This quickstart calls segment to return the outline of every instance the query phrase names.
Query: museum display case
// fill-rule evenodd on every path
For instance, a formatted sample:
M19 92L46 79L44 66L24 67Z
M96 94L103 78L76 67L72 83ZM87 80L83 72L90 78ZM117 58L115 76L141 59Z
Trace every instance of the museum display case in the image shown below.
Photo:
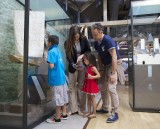
M47 118L52 114L53 114L54 104L51 98L51 91L48 86L47 79L48 66L46 62L47 49L47 39L48 35L54 34L59 36L60 42L60 49L64 52L63 44L67 36L63 33L66 32L67 34L67 26L70 25L70 18L57 2L52 0L47 0L43 1L39 0L14 0L11 2L10 0L0 1L0 11L1 13L0 18L2 19L0 23L0 72L0 111L0 128L7 129L32 129L36 125L43 121Z
M160 95L160 85L159 87L160 81L159 77L160 69L160 16L160 1L156 0L154 1L137 1L131 2L131 8L130 12L131 20L131 26L130 31L131 39L128 46L129 50L128 56L129 64L129 102L131 106L134 111L160 111L160 105L159 101Z

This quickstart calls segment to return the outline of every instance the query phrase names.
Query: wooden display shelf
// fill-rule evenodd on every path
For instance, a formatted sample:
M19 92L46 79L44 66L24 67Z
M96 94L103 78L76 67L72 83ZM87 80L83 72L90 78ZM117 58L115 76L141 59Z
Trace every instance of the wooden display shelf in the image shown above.
M0 102L0 112L4 112L8 111L10 104L9 102Z
M10 103L9 112L9 113L13 113L20 114L23 112L23 105L18 103L12 103L11 105ZM31 105L28 105L27 110L28 108L27 113L31 112Z
M8 57L11 62L18 63L23 63L23 57L22 56L12 55L8 55ZM36 61L32 59L33 60L29 59L28 62L29 65L32 66L40 66L40 64L36 62Z

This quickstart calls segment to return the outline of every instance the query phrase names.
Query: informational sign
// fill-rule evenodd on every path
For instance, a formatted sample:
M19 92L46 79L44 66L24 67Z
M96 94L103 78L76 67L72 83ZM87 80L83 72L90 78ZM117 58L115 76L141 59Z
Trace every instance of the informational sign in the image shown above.
M28 52L29 57L42 57L43 55L44 48L44 44L45 30L44 31L45 23L45 14L44 12L36 11L30 11L29 26L29 54ZM16 48L15 53L19 55L23 56L24 42L24 11L16 10L14 13L14 26L16 43Z
M42 100L46 99L43 91L38 80L36 76L31 76L33 81L38 93L41 100Z

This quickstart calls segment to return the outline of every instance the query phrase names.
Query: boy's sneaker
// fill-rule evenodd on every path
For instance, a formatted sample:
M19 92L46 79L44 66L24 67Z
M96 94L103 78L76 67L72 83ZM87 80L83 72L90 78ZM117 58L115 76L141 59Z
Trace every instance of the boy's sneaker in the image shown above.
M56 119L54 116L53 118L49 118L45 121L48 123L52 123L50 124L55 123L61 123L61 119Z
M67 114L65 115L61 114L60 117L61 120L67 120L68 119L68 115ZM56 118L55 114L52 118Z
M69 119L68 118L68 115L66 114L67 115L62 115L61 114L60 119L65 120Z
M119 116L118 118L118 113L114 113L105 121L108 123L112 123L118 120Z

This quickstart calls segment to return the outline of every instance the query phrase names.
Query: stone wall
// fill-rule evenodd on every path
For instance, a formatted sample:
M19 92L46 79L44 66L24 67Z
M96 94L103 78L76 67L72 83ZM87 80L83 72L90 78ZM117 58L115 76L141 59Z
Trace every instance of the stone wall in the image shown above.
M21 89L23 80L23 70L19 70L22 69L23 69L23 64L17 64L12 62L8 59L8 55L14 54L15 52L15 42L13 18L13 11L16 10L24 10L24 7L21 5L15 0L1 0L0 3L0 45L0 102L7 101L11 101L17 99ZM20 73L20 75L22 76L18 77Z

